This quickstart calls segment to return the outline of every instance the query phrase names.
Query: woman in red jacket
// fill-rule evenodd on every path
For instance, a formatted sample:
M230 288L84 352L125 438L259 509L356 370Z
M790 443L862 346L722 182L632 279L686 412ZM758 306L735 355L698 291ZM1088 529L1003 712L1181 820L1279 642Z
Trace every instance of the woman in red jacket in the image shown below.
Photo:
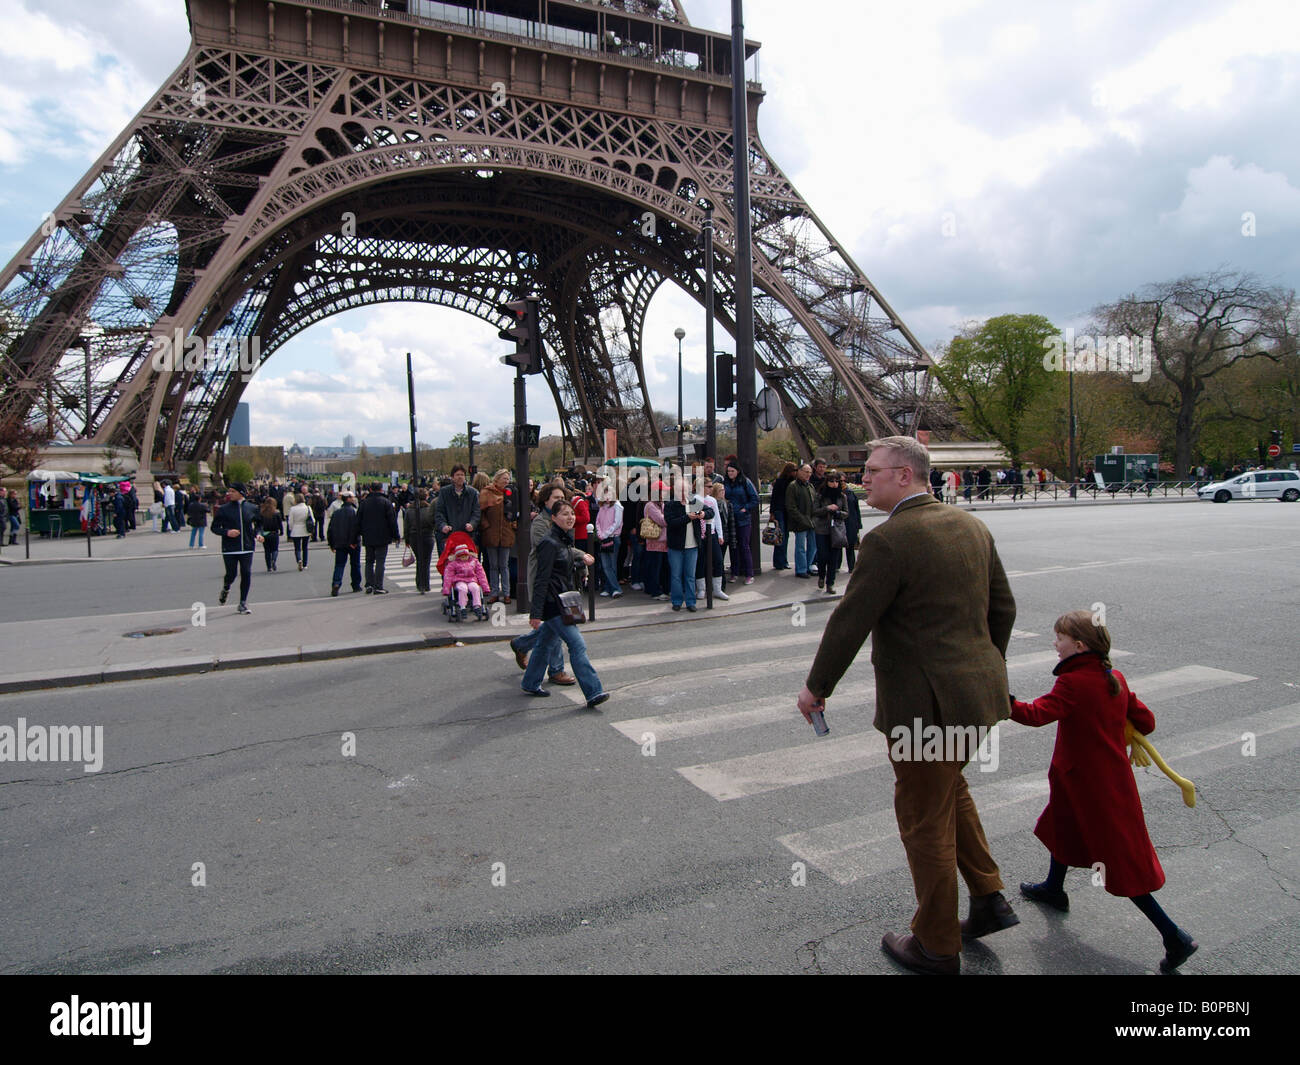
M1058 732L1049 771L1050 799L1034 830L1051 854L1048 877L1043 883L1019 885L1023 896L1068 912L1068 897L1062 886L1069 866L1098 869L1109 894L1130 898L1161 933L1167 954L1159 966L1164 973L1174 970L1197 950L1198 945L1166 915L1152 895L1166 880L1147 833L1142 808L1125 741L1125 720L1144 736L1155 729L1154 715L1128 688L1122 674L1114 670L1109 659L1111 636L1089 611L1076 610L1055 621L1055 646L1061 660L1053 672L1058 678L1052 692L1029 703L1012 700L1012 720L1035 727L1058 721Z

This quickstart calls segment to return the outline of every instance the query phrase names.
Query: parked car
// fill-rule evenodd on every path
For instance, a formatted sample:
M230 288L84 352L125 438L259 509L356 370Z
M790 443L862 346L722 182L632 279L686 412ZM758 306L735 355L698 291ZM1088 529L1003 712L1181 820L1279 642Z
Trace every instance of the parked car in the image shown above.
M1256 470L1198 488L1197 493L1201 499L1211 499L1215 502L1224 503L1232 499L1276 499L1287 502L1295 502L1300 499L1300 472L1293 470Z

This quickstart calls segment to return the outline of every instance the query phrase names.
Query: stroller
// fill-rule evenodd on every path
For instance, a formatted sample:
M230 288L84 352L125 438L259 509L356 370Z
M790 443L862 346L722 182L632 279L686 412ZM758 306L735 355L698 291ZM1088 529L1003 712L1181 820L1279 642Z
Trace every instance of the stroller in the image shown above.
M464 621L468 608L461 608L455 601L454 590L445 579L444 572L447 564L460 546L467 546L472 554L477 558L478 550L470 534L458 531L450 534L436 564L436 569L442 579L442 613L452 622ZM480 621L487 620L487 610L483 607L478 607L475 614Z

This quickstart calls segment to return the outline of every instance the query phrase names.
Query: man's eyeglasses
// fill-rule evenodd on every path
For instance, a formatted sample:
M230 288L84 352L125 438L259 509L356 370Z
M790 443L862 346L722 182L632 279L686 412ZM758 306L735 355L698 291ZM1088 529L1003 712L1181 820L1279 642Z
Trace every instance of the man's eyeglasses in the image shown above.
M864 467L864 473L873 477L886 470L908 468L904 465L895 465L897 466L877 467L872 467L868 466Z

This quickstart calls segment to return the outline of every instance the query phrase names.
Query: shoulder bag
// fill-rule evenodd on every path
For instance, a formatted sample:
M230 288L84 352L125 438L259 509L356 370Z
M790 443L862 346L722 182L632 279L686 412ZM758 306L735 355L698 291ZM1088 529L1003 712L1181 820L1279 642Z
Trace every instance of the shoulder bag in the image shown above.
M566 591L559 593L559 600L561 608L561 617L564 625L578 625L586 622L586 616L583 608L581 592L575 591Z

